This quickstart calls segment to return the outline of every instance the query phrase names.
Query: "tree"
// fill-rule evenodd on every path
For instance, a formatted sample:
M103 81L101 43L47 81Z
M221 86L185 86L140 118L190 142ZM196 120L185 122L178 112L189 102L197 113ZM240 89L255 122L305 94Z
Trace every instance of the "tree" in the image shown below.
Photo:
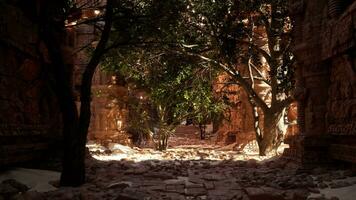
M294 59L290 49L290 22L287 11L287 1L277 0L217 1L204 1L192 0L187 2L187 7L180 24L182 47L176 51L187 56L196 57L220 69L230 76L231 80L242 87L248 95L253 109L256 137L259 147L260 155L265 155L270 150L277 147L281 142L283 134L278 130L279 124L283 123L284 110L288 107L293 100L291 96L291 91L293 87L293 63ZM263 96L257 91L260 84L266 85L268 89L267 95Z
M63 186L79 186L85 182L85 148L90 120L90 116L91 84L94 73L104 53L111 29L113 14L113 0L107 0L104 18L100 20L105 22L99 42L93 53L82 77L82 81L80 93L80 108L79 115L75 102L70 78L70 74L64 60L61 49L61 40L65 34L65 22L73 8L74 4L70 1L45 2L41 10L40 18L40 36L43 40L48 50L49 56L52 62L56 91L62 113L63 125L63 134L64 152L60 184Z
M107 0L104 8L105 14L93 19L83 20L78 20L78 24L91 24L101 31L100 39L93 51L83 73L80 91L80 110L78 111L74 99L69 70L64 61L61 49L61 43L65 33L65 21L76 16L80 13L80 8L77 8L74 2L70 0L65 1L45 2L41 7L39 33L48 51L52 63L56 92L62 112L64 149L63 168L60 181L62 186L79 186L85 182L85 147L91 113L90 107L91 97L91 87L93 75L104 54L108 53L112 49L120 47L126 47L134 44L140 46L147 44L154 44L157 42L150 39L151 34L157 34L157 21L161 28L165 26L169 28L170 24L165 24L167 18L173 18L179 10L180 4L175 4L171 1L165 3L158 1L121 1ZM159 12L163 8L170 8L170 11L163 19ZM111 34L116 32L120 32L117 34ZM147 41L142 41L143 37Z
M120 71L118 73L125 74L127 81L133 83L137 89L145 91L145 96L141 100L142 104L133 106L140 109L142 114L146 115L140 119L139 128L142 133L151 132L154 141L158 150L165 150L168 146L168 141L175 129L184 119L197 117L204 118L208 113L221 112L225 107L214 98L212 90L212 80L217 74L209 68L202 68L195 63L191 59L181 55L167 53L158 55L150 48L138 48L136 54L131 47L130 55L126 54L126 61L118 63L113 55L115 53L121 55L119 51L112 52L112 56L107 56L103 68ZM133 100L128 104L134 104ZM146 123L141 121L146 119ZM146 110L142 110L145 106Z
M193 107L193 105L188 105L188 101L195 101L190 99L191 95L188 91L190 85L184 85L186 80L193 78L186 73L193 73L190 63L179 63L178 59L187 60L183 57L166 51L172 46L176 46L178 38L176 29L182 12L185 8L184 2L179 0L163 1L146 1L123 1L121 9L124 17L115 20L114 25L115 30L112 35L108 52L105 69L108 70L115 70L119 69L124 70L124 76L139 85L146 90L151 107L154 113L150 120L155 122L156 130L159 130L157 136L157 147L162 150L166 148L168 139L178 124L186 117L190 114L187 110Z
M126 47L133 44L140 46L146 43L151 44L157 43L149 38L151 33L156 34L156 23L159 22L160 27L171 26L171 24L164 24L169 18L173 18L178 11L181 4L175 4L172 2L163 3L159 1L121 1L107 0L105 6L98 9L105 9L105 14L92 19L74 21L77 25L86 23L91 24L101 31L100 39L93 51L83 73L80 91L80 105L79 114L75 103L68 69L65 64L61 50L61 40L65 32L65 21L81 12L71 0L65 1L45 2L41 10L41 14L40 33L48 50L49 56L53 64L53 68L56 85L56 90L62 112L63 124L64 151L63 166L60 182L62 186L79 186L85 182L85 148L91 114L90 106L91 100L91 86L94 73L103 56L111 50L120 47ZM159 12L163 8L170 8L170 11L163 19ZM142 42L142 38L148 39Z
M150 114L150 110L147 104L146 105L146 100L137 96L132 92L130 92L131 94L128 100L125 104L128 109L128 118L126 122L125 131L129 134L133 144L137 146L139 146L143 145L147 142L148 142L152 139L151 122Z
M290 51L290 22L287 11L287 2L282 0L256 0L236 1L230 0L226 1L218 0L203 1L195 0L173 0L164 2L150 1L130 2L132 12L137 20L130 21L130 28L119 34L120 38L124 35L124 41L118 42L113 42L113 48L121 46L116 51L116 57L125 58L125 46L132 50L138 46L151 49L158 57L166 54L189 58L191 62L204 67L213 67L222 71L229 75L231 80L242 87L248 95L254 114L256 138L259 145L260 155L264 155L270 150L277 147L283 138L283 132L278 130L279 125L283 123L284 110L293 100L290 94L293 85L293 56ZM263 83L268 88L267 95L263 96L258 91ZM128 22L124 20L118 23L118 27L127 27ZM166 12L158 12L162 9ZM137 50L135 54L141 54Z
M193 81L197 88L200 88L196 91L192 90L190 95L195 98L193 105L193 110L197 111L195 115L190 117L194 123L198 125L200 132L200 139L202 140L206 139L206 133L207 124L211 123L215 120L220 116L221 116L226 109L226 105L222 98L217 97L213 90L213 85L214 83L212 79L216 79L217 72L215 69L213 78L209 72L205 73L195 74Z

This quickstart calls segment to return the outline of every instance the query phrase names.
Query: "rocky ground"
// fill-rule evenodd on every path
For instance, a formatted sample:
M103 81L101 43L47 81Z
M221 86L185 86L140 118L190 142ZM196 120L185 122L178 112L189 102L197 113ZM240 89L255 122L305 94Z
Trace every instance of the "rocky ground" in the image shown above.
M260 200L302 200L306 199L323 200L356 200L356 180L351 171L326 169L300 170L298 166L287 160L280 158L273 153L265 157L258 156L256 144L252 143L246 146L244 150L240 152L233 151L234 144L219 147L212 137L205 140L200 140L198 130L192 126L184 126L178 130L170 140L170 147L167 151L161 152L148 148L133 148L113 143L105 147L92 142L87 145L90 152L86 162L87 174L87 183L78 188L56 188L58 185L59 173L44 171L33 171L26 169L9 173L16 176L0 176L0 200L109 200ZM284 149L280 148L279 155ZM29 176L33 173L37 176ZM17 177L15 181L12 177Z
M350 171L336 171L318 168L310 171L301 170L289 161L278 158L264 158L251 154L237 154L236 152L219 150L212 147L199 148L192 146L182 147L163 152L158 152L148 149L131 148L119 145L112 145L109 149L92 144L90 150L93 157L87 159L87 183L78 188L64 188L42 193L28 190L27 186L12 180L3 181L0 185L0 199L35 200L95 200L99 199L108 200L185 200L192 199L229 200L289 200L316 199L321 200L330 199L351 200L356 194L356 179ZM355 194L347 197L330 192L331 189L348 188L350 192ZM323 191L329 191L324 195Z

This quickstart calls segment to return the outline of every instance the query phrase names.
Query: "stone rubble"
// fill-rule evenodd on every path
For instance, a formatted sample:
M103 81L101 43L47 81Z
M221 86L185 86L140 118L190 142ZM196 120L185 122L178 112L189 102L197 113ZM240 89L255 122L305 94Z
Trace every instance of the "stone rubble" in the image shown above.
M317 169L313 171L306 171L300 170L286 160L280 159L270 159L266 161L261 161L262 158L255 157L247 160L217 160L222 155L229 156L230 152L222 151L194 149L175 149L164 152L154 152L158 159L141 160L150 156L153 150L143 149L132 149L128 153L126 148L126 158L119 160L99 160L91 158L87 158L87 183L78 188L59 188L58 190L45 193L29 192L12 181L5 181L0 184L0 199L31 200L95 200L99 199L108 200L225 200L291 200L314 199L323 200L338 199L337 197L327 198L318 192L322 188L344 187L356 184L344 178L354 175L348 171L331 171L323 169ZM210 159L203 159L198 156L198 152L207 153ZM107 156L104 151L100 153L92 151L94 157ZM307 197L311 194L315 194L312 199Z
M0 184L0 200L10 199L11 198L22 193L24 193L30 189L25 185L13 179L9 179L2 181Z

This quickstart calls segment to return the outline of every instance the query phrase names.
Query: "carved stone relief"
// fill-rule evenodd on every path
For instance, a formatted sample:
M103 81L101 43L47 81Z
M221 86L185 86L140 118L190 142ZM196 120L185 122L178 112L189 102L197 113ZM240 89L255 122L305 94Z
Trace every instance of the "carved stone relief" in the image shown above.
M291 12L291 18L297 24L303 27L296 27L293 32L294 37L293 46L293 50L296 56L298 62L297 73L298 71L297 80L298 85L295 95L298 101L298 122L301 123L300 130L301 137L297 137L294 141L289 141L290 149L285 152L298 153L302 163L315 162L313 163L329 162L330 157L347 161L356 162L354 149L350 150L349 146L355 145L356 127L356 53L355 49L356 27L356 2L349 1L335 0L319 1L321 0L309 0L304 3L305 11L299 11ZM347 148L331 149L331 154L324 154L329 150L330 144L337 144L346 145ZM297 10L298 6L301 1L291 1L291 9ZM336 134L339 137L331 137ZM346 140L341 138L349 138ZM349 5L346 9L346 4Z
M345 54L337 57L333 60L333 64L331 78L331 85L329 89L328 116L327 114L328 126L328 133L334 135L356 135L356 73L354 68L355 60L351 55Z
M47 78L49 76L39 60L41 56L48 62L47 54L40 55L44 48L39 47L40 51L36 51L36 46L35 44L38 39L37 24L27 17L20 8L3 3L0 8L0 41L1 39L0 51L0 136L42 135L49 136L49 134L54 135L60 134L60 123L59 107L55 95Z

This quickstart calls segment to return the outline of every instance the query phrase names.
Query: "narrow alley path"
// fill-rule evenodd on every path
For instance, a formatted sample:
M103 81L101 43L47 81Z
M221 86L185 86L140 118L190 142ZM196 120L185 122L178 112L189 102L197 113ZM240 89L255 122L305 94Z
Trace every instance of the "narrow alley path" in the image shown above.
M12 199L19 200L302 200L306 199L315 200L353 200L356 189L356 177L352 177L352 171L316 168L311 170L300 170L296 164L274 155L263 157L258 156L257 149L247 149L241 152L237 152L226 146L220 146L215 143L213 138L205 140L200 140L196 129L192 125L179 129L170 141L171 147L164 152L156 151L151 148L145 148L129 147L118 144L112 143L105 147L93 142L88 143L89 154L86 161L87 175L87 183L78 188L65 187L42 193L31 191L24 192ZM58 181L51 181L51 185L58 187ZM13 182L0 183L5 186Z
M273 158L265 160L255 155L247 155L231 156L231 152L208 149L203 150L197 149L172 149L163 153L154 151L150 149L132 149L117 144L109 155L93 144L90 148L95 159L88 157L87 164L88 182L80 188L64 188L44 194L45 199L57 200L70 199L78 199L133 200L158 200L162 199L169 200L248 200L276 200L323 199L346 199L329 196L324 196L318 191L327 188L338 188L355 189L356 179L351 177L351 171L337 171L333 172L318 168L311 171L298 170L295 165L283 159Z

